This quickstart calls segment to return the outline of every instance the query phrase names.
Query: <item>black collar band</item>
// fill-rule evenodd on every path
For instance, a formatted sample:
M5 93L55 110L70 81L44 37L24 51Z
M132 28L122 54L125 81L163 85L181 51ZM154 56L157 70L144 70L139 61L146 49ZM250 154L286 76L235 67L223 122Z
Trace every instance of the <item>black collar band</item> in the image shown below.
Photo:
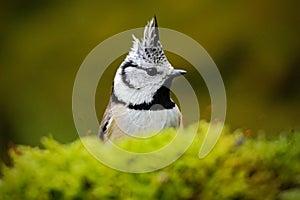
M127 106L129 109L138 110L149 110L154 111L167 109L171 109L175 107L175 103L170 99L170 90L169 88L171 84L172 80L173 79L168 79L163 86L159 88L153 97L153 99L151 102L147 103L135 104L137 105L130 104ZM115 94L114 90L112 90L112 96L111 98L112 102L121 104L126 105L126 103L119 99L118 98Z

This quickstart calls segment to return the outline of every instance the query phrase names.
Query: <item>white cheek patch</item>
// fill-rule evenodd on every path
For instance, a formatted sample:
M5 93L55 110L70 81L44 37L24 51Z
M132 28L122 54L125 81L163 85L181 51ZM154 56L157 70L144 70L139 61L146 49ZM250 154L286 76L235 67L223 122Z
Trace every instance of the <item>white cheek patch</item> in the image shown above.
M118 70L114 79L114 93L117 98L121 101L127 104L131 104L133 105L152 102L153 96L159 88L163 85L166 78L167 71L163 71L162 65L157 67L160 73L154 76L150 76L143 68L131 63L126 66L122 65ZM154 67L153 65L146 67Z
M138 89L144 87L147 82L147 76L145 71L144 70L133 67L128 67L125 71L126 82L128 83L136 89Z

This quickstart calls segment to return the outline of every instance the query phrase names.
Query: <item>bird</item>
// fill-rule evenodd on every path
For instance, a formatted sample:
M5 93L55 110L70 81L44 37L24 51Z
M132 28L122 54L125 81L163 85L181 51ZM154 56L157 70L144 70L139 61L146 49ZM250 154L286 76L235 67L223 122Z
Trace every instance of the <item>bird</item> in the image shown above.
M144 29L143 37L139 40L133 35L133 44L126 57L117 70L113 81L110 99L101 121L98 134L99 138L104 142L111 141L115 141L125 137L144 138L152 136L152 134L169 127L178 128L182 127L182 115L178 107L170 97L170 88L174 78L186 74L186 71L181 69L175 69L168 60L165 54L159 38L159 31L156 16L154 16L147 24Z

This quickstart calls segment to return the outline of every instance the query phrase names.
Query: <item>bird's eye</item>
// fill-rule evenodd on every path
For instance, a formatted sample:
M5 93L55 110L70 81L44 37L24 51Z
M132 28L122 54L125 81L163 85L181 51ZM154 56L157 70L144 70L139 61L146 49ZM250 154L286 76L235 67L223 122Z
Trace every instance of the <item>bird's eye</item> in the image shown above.
M146 71L148 75L153 76L157 74L158 73L156 68L147 68Z

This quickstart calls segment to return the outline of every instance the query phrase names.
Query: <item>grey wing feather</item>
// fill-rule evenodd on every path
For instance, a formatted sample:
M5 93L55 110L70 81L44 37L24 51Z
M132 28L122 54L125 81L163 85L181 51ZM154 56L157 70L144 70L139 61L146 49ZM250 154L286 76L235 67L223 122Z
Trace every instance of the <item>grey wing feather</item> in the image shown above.
M108 105L105 111L99 128L99 132L98 135L100 139L104 141L105 139L104 137L108 130L109 123L112 117L111 104L111 100L110 100Z

